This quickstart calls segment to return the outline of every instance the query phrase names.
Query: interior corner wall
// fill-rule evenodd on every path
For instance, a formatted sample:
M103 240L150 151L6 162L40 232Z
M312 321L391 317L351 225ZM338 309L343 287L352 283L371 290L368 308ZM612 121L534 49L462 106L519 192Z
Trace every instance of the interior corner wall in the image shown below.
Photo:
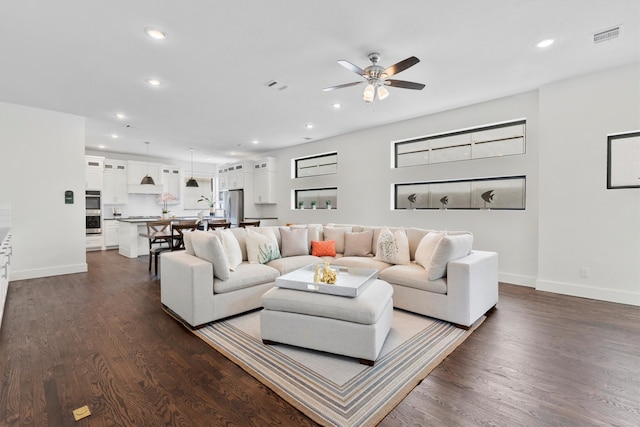
M538 255L539 259L539 276L536 289L634 305L640 305L640 188L626 189L607 189L607 134L640 130L640 64L629 65L550 84L540 89L540 199Z
M87 271L85 244L85 182L84 157L85 119L77 116L0 102L0 203L9 203L11 207L11 227L13 251L10 280L17 280ZM65 190L74 191L74 204L65 204Z
M534 287L537 274L538 172L538 91L521 94L374 128L276 151L268 154L278 159L276 215L281 223L345 223L413 227L443 230L468 230L474 233L474 249L499 252L500 281ZM496 123L527 118L526 154L401 168L391 168L392 141ZM393 210L391 206L393 184L399 183L507 176L526 175L526 209L516 211L488 210ZM338 174L291 179L292 159L333 151L338 153ZM337 210L293 210L292 193L297 188L338 187Z

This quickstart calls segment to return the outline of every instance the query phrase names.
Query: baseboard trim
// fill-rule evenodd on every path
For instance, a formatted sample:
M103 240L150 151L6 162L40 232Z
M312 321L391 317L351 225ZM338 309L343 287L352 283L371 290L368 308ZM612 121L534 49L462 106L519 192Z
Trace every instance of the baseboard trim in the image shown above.
M537 280L535 288L536 290L556 293L566 295L611 302L637 306L640 306L640 293L615 290L579 285L568 283L554 282L542 280Z
M509 273L499 272L498 279L500 282L518 285L534 288L536 287L536 282L537 278L532 276L528 276L513 274Z
M26 270L19 270L11 269L10 274L9 281L32 279L37 278L70 274L81 273L89 271L87 263L82 263L80 264L76 264L61 266L54 266L50 267Z

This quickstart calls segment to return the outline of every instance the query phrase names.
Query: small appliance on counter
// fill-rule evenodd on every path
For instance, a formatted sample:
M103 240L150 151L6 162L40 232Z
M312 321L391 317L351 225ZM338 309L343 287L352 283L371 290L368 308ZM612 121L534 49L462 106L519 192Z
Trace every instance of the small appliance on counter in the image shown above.
M121 215L121 208L117 207L113 207L115 208L112 208L112 213L114 217L120 217Z

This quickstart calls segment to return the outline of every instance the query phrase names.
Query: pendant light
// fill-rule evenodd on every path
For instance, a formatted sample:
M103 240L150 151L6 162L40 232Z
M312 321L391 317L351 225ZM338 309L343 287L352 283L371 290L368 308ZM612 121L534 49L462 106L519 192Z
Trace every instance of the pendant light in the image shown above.
M190 148L191 156L191 176L189 180L187 181L186 186L187 187L199 187L199 185L195 179L193 177L193 155L194 149L192 148Z
M145 140L145 144L147 145L147 156L146 171L146 175L142 178L141 183L141 185L155 185L153 178L148 175L148 162L149 146L150 142L146 141Z

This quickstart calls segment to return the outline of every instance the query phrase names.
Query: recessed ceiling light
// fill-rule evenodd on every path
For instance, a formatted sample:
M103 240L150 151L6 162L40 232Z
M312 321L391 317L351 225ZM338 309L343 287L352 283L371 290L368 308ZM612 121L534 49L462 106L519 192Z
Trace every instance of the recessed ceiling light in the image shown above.
M338 103L333 103L332 106L334 109L338 109L342 108L342 104Z
M308 124L305 124L305 126L307 129L311 129L315 126L314 125L310 123L306 123Z
M146 78L146 82L150 85L156 87L160 86L161 84L161 82L159 80L151 78L147 79Z
M546 39L541 41L536 44L536 47L541 48L543 48L551 46L555 41L554 39Z
M157 29L156 29L149 27L145 29L145 33L149 36L155 39L162 40L166 39L167 38L167 34Z
M259 144L259 141L257 140L253 140L252 143L255 144Z
M104 145L100 145L98 146L100 149L104 149L106 147Z
M116 118L121 120L126 118L126 116L122 113L117 113L113 115L116 117Z
M117 139L119 136L116 134L111 134L111 136L113 139Z

